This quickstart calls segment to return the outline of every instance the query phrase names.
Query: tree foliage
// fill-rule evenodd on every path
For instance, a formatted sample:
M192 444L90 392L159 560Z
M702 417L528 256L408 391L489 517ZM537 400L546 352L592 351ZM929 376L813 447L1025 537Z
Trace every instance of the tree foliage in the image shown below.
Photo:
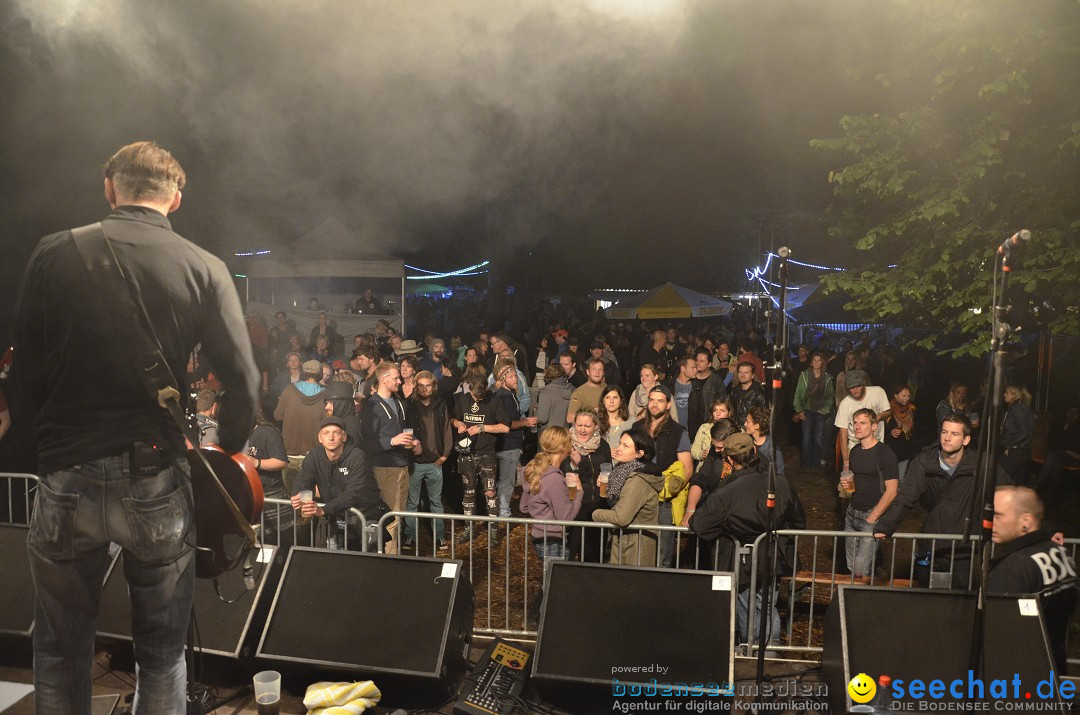
M852 299L848 307L869 318L907 326L962 331L968 340L957 352L976 354L989 347L991 273L994 253L1004 238L1025 227L1035 235L1030 246L1015 252L1009 295L1014 306L1013 322L1025 330L1046 329L1056 333L1080 334L1080 85L1080 3L1076 0L953 0L945 4L928 0L896 0L882 6L886 21L904 32L873 64L851 70L853 82L872 77L890 111L843 116L839 137L814 140L811 145L834 153L843 164L829 173L835 200L826 215L831 236L857 249L854 269L822 278L828 290L844 290ZM934 338L921 341L931 348Z

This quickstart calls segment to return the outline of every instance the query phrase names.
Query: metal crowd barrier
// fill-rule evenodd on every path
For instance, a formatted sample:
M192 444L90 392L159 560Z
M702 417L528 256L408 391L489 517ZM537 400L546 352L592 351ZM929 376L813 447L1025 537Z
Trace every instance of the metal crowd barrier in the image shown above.
M822 637L825 611L839 584L856 584L855 576L846 573L845 539L874 539L872 533L814 530L779 530L772 554L766 554L763 547L765 535L758 536L751 547L749 593L757 593L761 558L767 556L773 559L774 571L782 537L792 540L797 562L791 573L779 573L773 585L773 602L781 614L781 634L767 643L766 650L770 657L820 655L823 649ZM880 549L875 549L866 585L906 588L918 588L920 578L928 580L930 588L952 588L954 575L959 581L958 586L969 588L975 583L978 559L969 557L971 546L963 547L961 535L948 534L898 533L880 543ZM748 611L748 643L737 644L742 655L755 656L757 648L757 610L751 607ZM1066 539L1066 545L1075 561L1080 539ZM929 549L936 557L920 564L919 557ZM1079 665L1080 659L1070 659L1069 664ZM979 537L971 536L968 541L973 545Z
M422 526L415 530L418 538L421 527L430 540L417 538L417 546L402 555L424 557L461 559L474 588L477 605L473 633L523 639L536 639L536 626L529 617L538 595L546 584L547 572L536 557L531 529L534 525L564 528L564 547L569 543L599 542L605 546L594 560L617 564L622 563L620 544L621 539L633 534L670 532L674 534L675 569L712 571L729 569L717 567L717 550L713 549L711 563L704 563L701 549L693 548L696 541L687 528L673 525L632 525L624 529L607 524L576 521L541 520L528 518L473 516L416 512L389 512L380 519L379 552L383 550L384 527L395 518L416 519ZM658 543L656 559L647 564L642 564L642 541L639 537L636 550L627 565L660 566L661 552ZM437 520L444 523L446 546L440 550L437 545ZM586 561L588 547L576 549L566 557ZM544 549L557 540L546 536L534 542Z
M0 487L0 523L4 524L25 525L29 524L32 511L32 496L36 489L39 481L38 476L30 473L12 473L0 472L0 479L3 483Z
M369 524L363 514L356 508L350 508L342 519L333 524L327 518L312 518L301 524L296 523L302 520L292 507L289 499L265 497L258 532L260 541L267 545L291 546L298 545L334 550L339 549L357 551L374 551L378 543L374 534L375 524ZM331 533L341 532L342 537L340 545L330 539ZM326 506L321 502L315 502L319 506Z

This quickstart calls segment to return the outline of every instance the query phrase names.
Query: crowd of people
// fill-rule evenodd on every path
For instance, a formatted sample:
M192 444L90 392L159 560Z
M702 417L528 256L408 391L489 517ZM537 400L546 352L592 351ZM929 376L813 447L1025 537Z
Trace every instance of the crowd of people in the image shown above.
M844 562L855 582L870 583L878 560L876 539L893 534L917 503L926 508L926 532L960 534L976 494L974 440L986 395L950 377L924 355L912 359L893 346L859 335L856 342L799 344L784 361L787 388L778 403L764 376L772 355L760 330L730 321L656 328L642 323L552 322L523 343L504 331L479 331L474 341L455 334L447 342L428 330L421 341L403 339L384 320L370 333L354 336L349 358L340 357L342 339L325 320L300 341L282 311L262 343L252 334L255 352L264 351L263 409L280 423L282 444L272 451L252 446L269 494L295 494L313 484L309 474L330 471L334 458L322 431L338 429L362 454L379 498L351 504L373 519L384 510L500 516L526 514L538 519L605 523L618 528L610 544L597 531L540 526L531 530L538 556L661 566L737 567L729 543L750 543L767 529L762 502L768 472L774 468L778 494L776 528L803 528L806 520L799 494L801 479L836 479L840 510L838 528L865 536L847 539ZM1055 430L1053 450L1038 474L1029 472L1035 425L1030 396L1018 371L1004 391L1005 414L998 428L1000 486L1033 484L1044 497L1063 487L1062 471L1078 451L1075 415ZM968 586L971 552L919 545L916 572L919 583ZM327 514L339 517L347 484L314 479ZM415 518L390 529L389 552L415 548L418 532ZM651 524L686 525L696 537L676 539L674 532L626 528ZM447 553L446 525L433 523L435 548ZM785 453L798 456L799 471L785 468ZM497 543L500 532L491 528L488 538ZM314 452L319 468L306 467Z

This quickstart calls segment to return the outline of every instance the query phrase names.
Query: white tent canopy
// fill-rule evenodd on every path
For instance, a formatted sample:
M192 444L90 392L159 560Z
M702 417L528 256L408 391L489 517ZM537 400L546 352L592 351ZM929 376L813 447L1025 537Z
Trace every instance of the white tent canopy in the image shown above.
M731 314L732 306L729 301L688 289L669 282L643 293L631 296L606 309L605 314L610 319L651 319L705 317L717 317Z

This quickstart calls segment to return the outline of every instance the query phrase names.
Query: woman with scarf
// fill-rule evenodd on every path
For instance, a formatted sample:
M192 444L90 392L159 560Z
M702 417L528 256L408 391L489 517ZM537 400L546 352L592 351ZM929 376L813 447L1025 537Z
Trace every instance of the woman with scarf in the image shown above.
M647 363L640 367L640 383L631 395L628 407L631 417L634 421L639 420L647 415L648 395L652 388L659 383L658 369L654 365ZM672 399L670 407L671 420L678 422L678 417L677 407Z
M614 564L656 566L658 554L658 532L642 530L624 531L628 525L658 524L659 506L659 492L664 488L664 477L660 468L653 463L655 452L654 439L643 429L635 428L622 433L618 447L612 453L613 465L608 487L608 500L614 506L610 509L596 509L592 515L592 521L612 524L622 529L613 537L610 562Z
M608 385L601 394L600 403L600 410L598 411L599 431L612 450L618 445L621 434L632 426L634 421L630 419L629 412L622 389L616 385Z
M920 449L920 443L915 436L915 416L916 406L911 403L912 391L909 385L900 385L894 392L890 400L890 408L882 417L885 421L885 436L884 443L891 448L897 457L899 477L902 484L909 461Z
M592 407L583 407L576 412L573 426L569 432L573 449L561 465L563 473L576 475L581 481L582 505L576 520L590 522L593 510L607 507L607 500L600 495L598 480L601 465L612 462L611 449L599 430L599 417ZM601 562L603 541L599 529L573 529L568 540L569 558L597 563Z

